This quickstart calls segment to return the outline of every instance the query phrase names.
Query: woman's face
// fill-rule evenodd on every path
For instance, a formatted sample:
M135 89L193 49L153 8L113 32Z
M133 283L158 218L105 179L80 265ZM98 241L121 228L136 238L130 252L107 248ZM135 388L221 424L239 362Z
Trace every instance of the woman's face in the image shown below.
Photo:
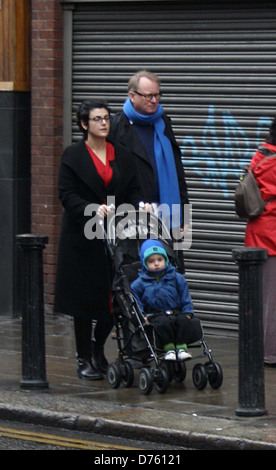
M110 126L110 117L108 112L106 108L96 108L92 110L91 110L89 114L88 127L88 136L90 135L93 137L105 137L109 134Z

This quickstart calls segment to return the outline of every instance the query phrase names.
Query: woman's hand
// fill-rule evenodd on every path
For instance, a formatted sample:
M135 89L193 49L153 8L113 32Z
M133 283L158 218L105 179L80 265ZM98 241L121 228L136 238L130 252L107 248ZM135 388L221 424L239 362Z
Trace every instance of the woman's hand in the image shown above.
M101 204L103 205L100 205L97 211L97 213L98 217L102 219L106 217L108 214L113 213L115 208L113 204L112 204L108 206L105 204Z

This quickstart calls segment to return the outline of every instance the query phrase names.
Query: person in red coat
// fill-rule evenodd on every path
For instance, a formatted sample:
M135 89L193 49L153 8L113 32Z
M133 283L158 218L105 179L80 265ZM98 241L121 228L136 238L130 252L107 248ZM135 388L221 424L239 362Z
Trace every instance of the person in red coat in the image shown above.
M267 202L264 213L256 219L247 221L245 236L245 246L250 247L256 247L266 249L268 253L268 257L263 266L263 315L264 337L264 361L265 365L276 367L276 287L275 283L276 275L276 117L272 123L266 140L258 149L254 155L250 165L250 169L254 169L258 165L254 172L257 181L259 185L263 200ZM266 156L272 156L263 161Z
M111 261L107 252L104 237L94 237L87 228L89 220L97 217L86 212L92 204L98 216L103 221L110 211L107 198L114 200L115 209L122 204L130 204L138 209L141 197L135 174L135 169L128 149L108 141L110 125L110 110L105 102L96 100L83 102L77 112L77 121L84 138L65 149L59 166L58 189L59 197L64 210L62 218L57 265L54 312L70 315L74 318L74 329L77 353L77 372L79 377L92 380L101 379L107 368L107 361L104 354L104 345L113 325L110 309L111 275ZM92 325L96 325L94 330L92 336Z

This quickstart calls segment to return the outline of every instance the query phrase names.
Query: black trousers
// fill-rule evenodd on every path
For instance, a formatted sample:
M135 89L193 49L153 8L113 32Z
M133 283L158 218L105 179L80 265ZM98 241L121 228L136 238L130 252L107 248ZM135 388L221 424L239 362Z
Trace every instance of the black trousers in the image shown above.
M150 315L149 320L153 327L156 339L157 347L161 349L166 345L171 344L177 345L190 344L201 339L202 335L200 320L196 318L188 319L185 314L179 313L168 315L164 313Z
M111 314L97 321L94 331L92 332L92 328L93 322L90 318L76 317L74 319L75 340L76 342L77 356L80 358L85 359L90 361L91 357L91 347L92 333L96 342L98 347L103 347L110 332L113 326L113 319Z

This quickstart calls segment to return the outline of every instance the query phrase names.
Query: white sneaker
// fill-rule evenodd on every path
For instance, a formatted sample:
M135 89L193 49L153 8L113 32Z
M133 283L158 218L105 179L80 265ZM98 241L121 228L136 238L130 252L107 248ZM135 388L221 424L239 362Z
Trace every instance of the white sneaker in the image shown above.
M175 361L176 361L176 352L174 350L171 350L167 351L165 355L164 360Z
M182 349L178 350L177 354L178 360L183 361L187 360L192 358L192 355L184 350L185 349Z

